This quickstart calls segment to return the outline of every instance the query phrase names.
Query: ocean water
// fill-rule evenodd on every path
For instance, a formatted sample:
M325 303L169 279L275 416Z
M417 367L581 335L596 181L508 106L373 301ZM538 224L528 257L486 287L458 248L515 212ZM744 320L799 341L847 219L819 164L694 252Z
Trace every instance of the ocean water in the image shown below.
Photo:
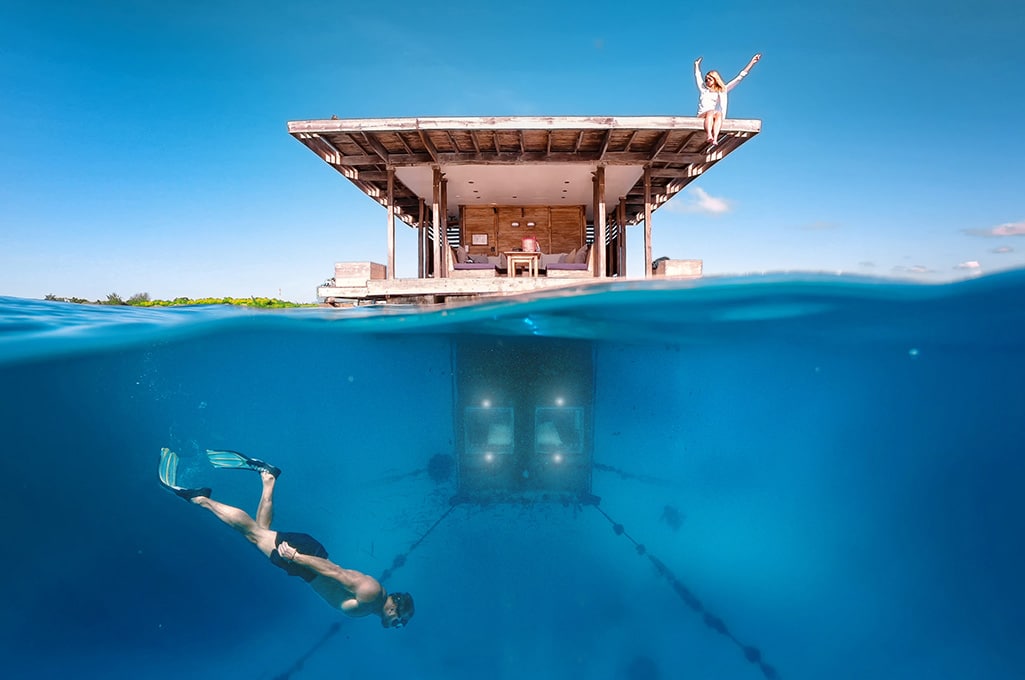
M147 309L100 307L0 298L0 505L4 526L0 654L5 678L275 678L704 679L1023 678L1025 670L1025 271L939 286L827 277L765 277L610 286L585 293L428 310L401 307L271 312L229 308ZM538 493L453 503L469 476L458 453L467 446L459 414L475 386L512 393L542 374L582 389L589 503ZM342 566L383 577L385 588L412 592L418 613L405 630L383 630L376 619L346 619L209 514L160 489L157 458L164 445L181 454L183 482L212 487L216 498L254 513L261 486L253 473L210 468L203 450L237 449L284 468L276 491L274 528L312 533ZM584 364L552 360L567 350Z

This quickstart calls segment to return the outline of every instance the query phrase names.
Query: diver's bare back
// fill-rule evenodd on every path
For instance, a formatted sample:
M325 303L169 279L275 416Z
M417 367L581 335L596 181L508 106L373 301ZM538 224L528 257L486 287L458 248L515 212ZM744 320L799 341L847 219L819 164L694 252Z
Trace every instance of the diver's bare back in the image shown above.
M320 574L310 583L311 587L331 606L352 617L361 617L377 611L376 603L383 591L375 579L351 570L344 570L352 573L353 581L356 585L352 589L336 579Z

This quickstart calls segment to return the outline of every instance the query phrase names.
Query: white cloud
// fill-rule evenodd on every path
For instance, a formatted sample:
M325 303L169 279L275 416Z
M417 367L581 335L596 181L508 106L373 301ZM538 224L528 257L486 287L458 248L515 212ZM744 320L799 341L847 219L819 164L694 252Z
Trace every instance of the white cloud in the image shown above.
M976 228L963 230L966 234L974 236L991 237L1025 236L1025 221L1003 224L990 228Z
M700 187L690 189L689 194L682 203L679 199L669 202L666 208L674 212L699 213L704 213L716 215L728 212L731 208L729 203L726 199L712 196Z
M953 269L965 271L970 276L978 276L982 274L982 270L978 261L965 261L955 266Z
M1010 246L1001 246L996 248L992 248L990 252L997 254L1006 254L1014 252L1014 248Z
M934 271L923 265L903 266L902 265L893 267L893 271L901 274L923 275L932 273Z

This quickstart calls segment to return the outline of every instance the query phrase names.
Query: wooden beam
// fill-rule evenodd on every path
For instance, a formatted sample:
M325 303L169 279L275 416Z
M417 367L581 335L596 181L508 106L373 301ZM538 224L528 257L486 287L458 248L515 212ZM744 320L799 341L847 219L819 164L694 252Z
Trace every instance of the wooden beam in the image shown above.
M441 221L442 227L442 247L446 256L450 255L447 249L448 243L448 216L447 212L448 198L448 187L447 189L448 179L442 174L441 181L441 186L440 203L442 219ZM447 276L447 267L444 274Z
M605 166L599 164L594 175L595 195L595 207L594 211L595 233L594 256L595 276L602 277L607 277L606 262L606 246L607 226L606 203L606 187Z
M598 155L598 160L604 160L606 155L611 138L612 130L606 130Z
M650 168L646 166L644 170L643 182L644 186L644 258L645 278L650 278L652 275L652 228L651 219L653 208L651 194L651 179Z
M418 201L419 211L419 217L417 222L418 228L418 251L417 255L418 261L418 278L426 278L426 260L427 228L424 223L425 213L425 202L421 197Z
M433 171L433 202L432 206L433 220L433 275L435 279L441 279L443 268L441 263L440 218L439 214L440 210L441 180L441 171L439 166L434 166Z
M338 165L342 163L343 154L329 141L318 135L315 135L303 140L305 143L326 162L333 165Z
M389 166L387 171L388 175L387 182L387 211L388 215L387 226L387 264L386 279L395 279L394 267L395 269L395 216L394 193L394 167Z
M617 223L619 227L618 242L618 269L617 274L622 277L627 275L627 256L626 207L626 202L625 198L621 198L617 207Z
M407 154L411 154L415 152L413 150L410 146L406 140L406 134L399 134L398 136L401 143Z
M660 136L650 151L650 160L654 160L662 152L670 137L670 131L666 130Z
M501 117L457 117L314 120L288 121L288 134L325 132L330 133L344 133L356 131L385 132L452 129L505 130L528 129L604 129L608 128L627 129L673 129L699 131L703 130L703 121L695 117L665 116L558 116L552 117L530 116L505 116ZM727 119L722 127L726 131L757 133L761 131L761 121L749 119Z
M640 130L632 130L624 146L623 150L629 152L631 146L635 138L639 131Z
M389 161L390 154L377 137L368 135L366 133L362 133L362 138L370 147L379 158L387 164Z
M419 135L421 140L428 152L431 162L438 163L438 150L423 130L418 130Z
M477 130L470 130L470 136L471 140L475 153L480 153L480 149L481 150Z
M455 139L449 130L444 131L445 135L453 149L458 153L460 150L459 146Z
M459 153L439 152L435 149L433 155L425 153L407 154L389 154L389 164L399 167L438 164L466 165L470 164L501 165L526 164L547 162L564 164L579 163L592 164L603 161L606 165L642 165L651 161L650 154L638 152L607 152L603 154L599 151L575 152L511 151L495 152L491 151L476 153L469 152ZM656 161L684 165L694 163L704 163L721 158L721 154L672 154L667 157L663 155ZM356 167L381 165L381 159L375 155L347 155L340 158L340 164Z

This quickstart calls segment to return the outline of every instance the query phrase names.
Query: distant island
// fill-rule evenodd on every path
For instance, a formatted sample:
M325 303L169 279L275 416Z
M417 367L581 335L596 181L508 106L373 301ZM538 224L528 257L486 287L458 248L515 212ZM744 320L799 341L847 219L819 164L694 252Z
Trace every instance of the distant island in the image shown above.
M91 301L83 298L73 297L60 297L53 294L47 294L44 299L48 301L54 301L81 304L145 307L161 307L207 305L230 305L272 309L310 307L321 306L315 303L298 303L271 298L261 297L236 298L232 297L212 298L203 298L197 299L181 297L170 300L152 300L148 293L139 293L125 299L116 293L110 293L105 300L97 300Z

